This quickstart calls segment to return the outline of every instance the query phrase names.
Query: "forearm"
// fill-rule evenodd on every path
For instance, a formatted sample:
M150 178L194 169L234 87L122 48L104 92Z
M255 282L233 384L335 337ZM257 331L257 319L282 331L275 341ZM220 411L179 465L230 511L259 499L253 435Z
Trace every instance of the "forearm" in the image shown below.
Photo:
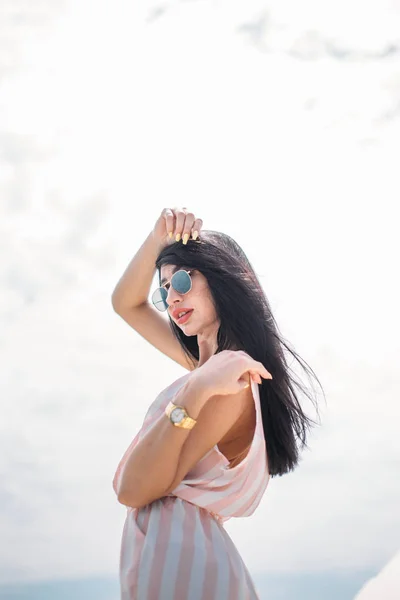
M158 420L134 448L122 470L118 493L118 498L121 503L132 507L144 505L161 496L170 486L175 478L179 462L179 457L190 430L185 429L174 426L165 414L161 414ZM182 387L172 399L174 404L185 407L188 413L193 419L197 419L208 398L207 390L193 376Z
M114 309L118 312L119 309L136 307L147 301L151 285L155 271L155 261L163 246L153 235L153 232L150 233L137 252L127 267L117 284L112 294L112 302Z

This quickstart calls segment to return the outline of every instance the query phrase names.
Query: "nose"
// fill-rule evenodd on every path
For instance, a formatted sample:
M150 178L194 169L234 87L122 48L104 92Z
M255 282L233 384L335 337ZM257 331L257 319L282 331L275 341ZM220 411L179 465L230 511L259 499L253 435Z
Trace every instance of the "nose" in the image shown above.
M169 306L170 306L175 303L176 303L182 299L182 295L180 294L170 285L168 291L166 301Z

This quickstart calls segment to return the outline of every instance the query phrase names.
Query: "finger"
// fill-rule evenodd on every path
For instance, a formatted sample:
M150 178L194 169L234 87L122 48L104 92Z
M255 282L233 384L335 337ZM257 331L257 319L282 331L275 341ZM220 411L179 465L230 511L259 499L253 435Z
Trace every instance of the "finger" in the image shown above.
M187 212L185 216L185 220L183 228L182 237L183 244L187 244L187 242L190 236L191 231L193 224L195 221L195 217L193 213L189 212Z
M260 377L265 377L269 379L273 379L271 374L264 366L260 361L256 360L250 359L251 363L249 369L249 371L255 371L255 372L260 374L262 376Z
M195 240L199 236L203 223L202 219L198 218L196 218L192 226L192 238Z
M164 216L166 224L166 230L169 237L172 237L174 231L175 225L175 216L173 210L167 207L164 211Z
M234 360L237 360L237 356L240 355L240 360L242 363L242 368L247 371L257 374L260 376L268 379L272 379L272 376L262 363L251 358L251 356L242 350L236 350L238 351L233 351L232 356ZM261 380L258 382L261 383Z
M179 209L175 212L176 216L176 220L174 233L175 241L179 241L181 239L182 233L183 228L185 220L185 214L184 210Z
M262 378L263 377L268 379L272 379L272 376L270 372L266 369L262 363L258 363L260 364L260 367L258 371Z
M253 381L257 383L261 384L262 382L261 376L256 372L254 371L250 371L250 374Z
M265 378L272 379L272 375L271 374L265 367L261 362L250 359L252 364L249 370L254 371L260 375L260 376Z

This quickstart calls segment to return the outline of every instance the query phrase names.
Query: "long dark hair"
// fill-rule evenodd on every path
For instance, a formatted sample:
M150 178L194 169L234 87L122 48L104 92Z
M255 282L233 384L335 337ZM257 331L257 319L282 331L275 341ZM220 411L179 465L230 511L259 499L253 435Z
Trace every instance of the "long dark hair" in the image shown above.
M201 236L196 240L189 239L185 246L180 242L172 243L163 248L156 260L160 283L162 265L175 265L182 268L199 270L207 280L220 323L217 339L216 353L234 348L245 351L255 360L260 361L273 376L273 380L263 380L259 386L262 416L270 477L284 474L295 469L299 461L301 449L307 446L307 430L317 423L305 414L301 407L295 386L309 398L318 412L317 404L307 390L296 379L286 359L285 350L295 358L309 376L313 374L319 383L313 370L297 354L279 332L268 301L249 260L239 245L227 234L209 230L201 230ZM199 358L199 349L196 336L186 336L170 317L171 328L194 368Z

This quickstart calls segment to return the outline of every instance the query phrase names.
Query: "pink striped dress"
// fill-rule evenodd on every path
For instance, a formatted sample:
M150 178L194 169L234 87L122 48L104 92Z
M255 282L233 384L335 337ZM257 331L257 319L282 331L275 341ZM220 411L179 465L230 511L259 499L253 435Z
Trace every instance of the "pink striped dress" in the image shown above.
M251 386L256 407L256 423L255 434L248 452L242 462L228 469L229 462L216 445L189 471L181 483L169 494L139 509L128 507L122 535L119 570L121 594L121 600L259 600L254 583L235 545L224 527L224 522L233 517L247 517L253 514L261 500L269 481L269 475L261 413L258 384L252 382ZM161 392L148 409L142 427L126 451L119 464L113 480L113 488L117 494L119 475L130 452L156 420L165 418L164 409L192 372L188 372Z

